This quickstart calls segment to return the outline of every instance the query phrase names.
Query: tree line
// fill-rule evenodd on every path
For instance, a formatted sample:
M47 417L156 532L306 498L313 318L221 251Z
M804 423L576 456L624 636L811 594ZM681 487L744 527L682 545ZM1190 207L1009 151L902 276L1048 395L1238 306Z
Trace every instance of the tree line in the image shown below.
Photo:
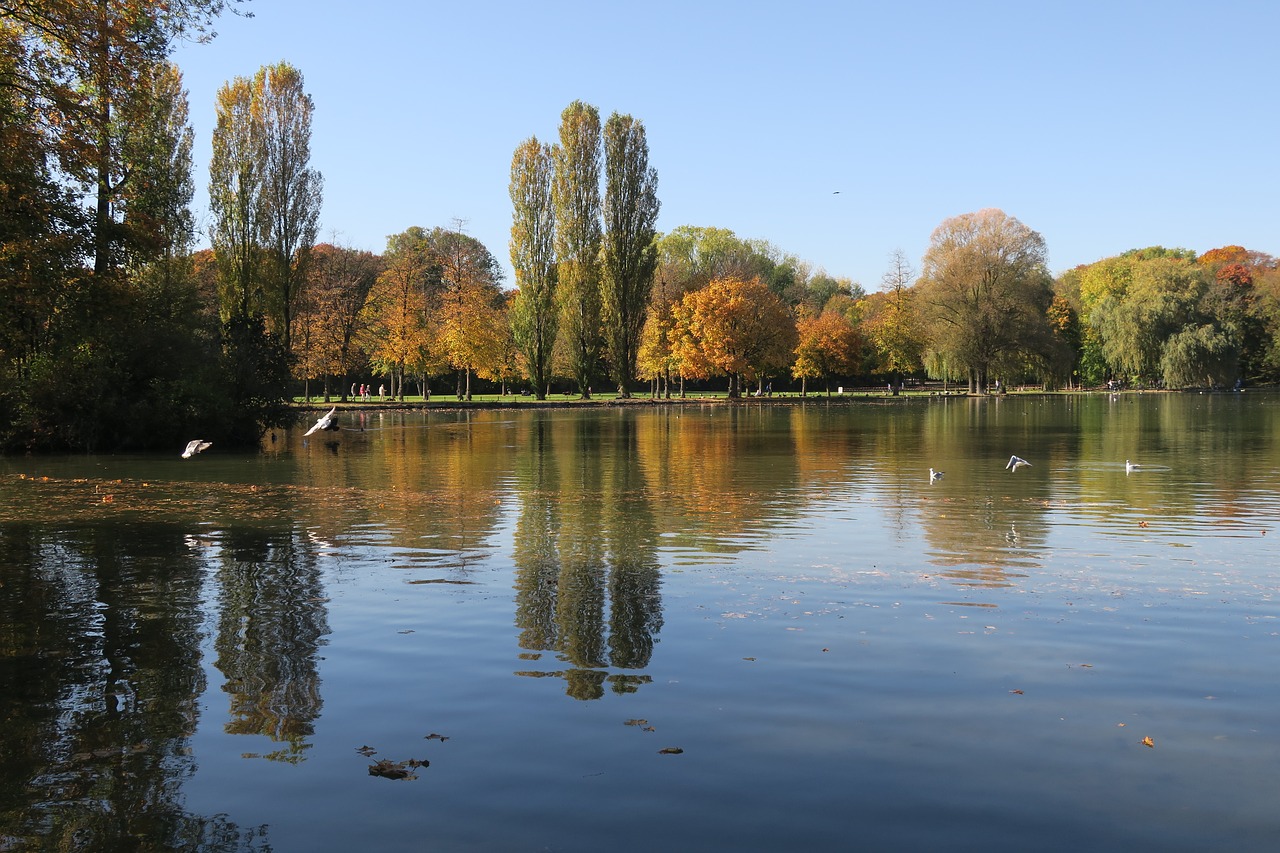
M354 377L380 376L397 398L447 387L466 400L476 379L543 398L556 386L586 398L606 385L621 394L680 395L688 382L719 383L733 396L843 384L927 376L957 382L975 392L1028 381L1051 387L1122 382L1175 388L1275 381L1280 375L1280 275L1273 257L1234 246L1197 254L1185 249L1142 248L1052 277L1042 236L1001 210L984 210L947 219L934 231L919 271L898 251L874 294L761 241L720 228L683 226L658 234L659 199L643 121L576 101L564 109L553 144L533 136L516 146L510 166L512 288L494 256L460 224L391 234L382 254L317 241L324 179L310 164L312 102L300 71L284 61L231 80L218 91L209 178L209 248L194 252L192 134L181 73L167 58L176 39L209 38L225 0L0 0L0 349L6 377L0 388L0 448L108 450L177 444L196 434L224 442L250 442L288 417L286 398L298 391L344 398Z

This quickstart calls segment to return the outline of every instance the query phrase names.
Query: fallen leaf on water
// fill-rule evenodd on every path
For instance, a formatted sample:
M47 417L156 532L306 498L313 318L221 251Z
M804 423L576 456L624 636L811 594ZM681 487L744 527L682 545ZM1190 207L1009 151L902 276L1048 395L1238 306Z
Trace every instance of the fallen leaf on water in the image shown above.
M1148 523L1145 521L1141 521L1140 520L1139 525L1142 529L1148 527Z
M641 729L646 732L656 732L656 728L652 726L645 726Z
M1154 748L1154 743L1153 739L1149 736L1147 736L1141 741L1143 745L1150 748Z
M684 750L678 747L670 747L659 750L659 754L682 754Z
M757 659L754 657L744 657L743 660L746 661L754 661Z
M405 762L395 762L388 760L382 760L368 767L368 775L398 780L412 780L418 777L408 769Z
M434 732L425 736L424 739L429 739L427 740L435 739L439 740L443 742L449 739L448 736L444 736Z
M1024 691L1020 689L1014 689L1009 691L1011 694L1024 695Z
M643 726L648 725L649 721L647 719L637 718L633 718L625 721L624 725L631 726Z
M370 756L376 753L376 749L368 745L364 745L364 746L357 748L356 751L366 756Z

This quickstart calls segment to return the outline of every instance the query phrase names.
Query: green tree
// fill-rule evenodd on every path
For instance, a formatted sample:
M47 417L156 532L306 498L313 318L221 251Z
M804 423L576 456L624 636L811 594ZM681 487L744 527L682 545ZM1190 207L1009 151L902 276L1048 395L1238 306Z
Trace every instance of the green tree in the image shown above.
M575 100L562 113L558 145L554 147L555 169L552 192L555 215L555 252L557 263L557 289L560 318L559 332L568 357L568 366L583 399L589 398L593 376L598 368L602 346L601 333L601 272L600 268L601 228L600 174L601 130L597 108Z
M260 69L254 79L254 96L260 101L253 115L261 122L262 172L259 225L267 263L266 278L270 315L287 351L291 348L291 331L296 302L306 277L306 265L317 235L323 184L321 174L309 165L313 100L305 91L302 72L285 61Z
M524 358L532 389L537 399L545 400L551 377L551 358L557 335L556 293L557 273L554 250L555 218L552 189L554 155L551 148L532 137L519 145L513 156L509 191L513 204L513 222L511 230L510 255L519 291L511 307L511 318L515 340Z
M316 236L322 197L322 177L309 166L312 100L304 91L302 73L286 62L261 68L251 81L238 77L219 91L209 196L215 221L212 236L215 252L225 257L226 290L232 307L226 314L262 311L287 349L291 347L291 331L296 302L305 277L305 265Z
M216 117L208 188L212 218L209 234L219 272L219 292L222 320L227 323L234 317L248 317L264 313L266 308L260 280L263 249L260 240L262 208L260 202L263 181L261 125L254 117L253 83L246 78L237 77L220 88L216 95Z
M1017 220L994 208L946 219L934 232L924 258L919 292L923 312L929 324L933 348L945 361L967 372L970 392L985 391L993 374L1024 372L1029 359L1045 356L1052 340L1046 313L1052 298L1043 237Z
M655 226L659 210L656 170L649 166L647 138L643 124L630 116L614 113L605 124L604 139L606 182L604 208L602 303L606 346L613 377L621 397L630 397L630 385L636 372L636 358L657 259Z

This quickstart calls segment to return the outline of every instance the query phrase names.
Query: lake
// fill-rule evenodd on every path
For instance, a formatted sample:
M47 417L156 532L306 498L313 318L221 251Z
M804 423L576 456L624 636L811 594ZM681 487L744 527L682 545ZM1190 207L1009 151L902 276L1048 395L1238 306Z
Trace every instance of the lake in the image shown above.
M279 432L253 454L213 448L198 456L65 456L0 460L0 850L546 851L749 850L1274 850L1280 841L1276 778L1280 760L1280 560L1280 397L1249 393L857 400L508 411L342 412L340 433ZM1011 453L1032 465L1006 471Z

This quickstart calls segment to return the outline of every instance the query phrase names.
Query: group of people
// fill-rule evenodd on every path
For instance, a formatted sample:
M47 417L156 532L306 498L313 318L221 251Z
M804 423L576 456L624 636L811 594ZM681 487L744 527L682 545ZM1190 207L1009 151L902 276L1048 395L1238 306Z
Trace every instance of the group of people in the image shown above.
M372 399L373 390L371 385L363 384L357 385L353 383L350 390L350 394L351 398L364 402L368 402ZM377 392L380 400L385 401L386 397L385 385L380 385Z

